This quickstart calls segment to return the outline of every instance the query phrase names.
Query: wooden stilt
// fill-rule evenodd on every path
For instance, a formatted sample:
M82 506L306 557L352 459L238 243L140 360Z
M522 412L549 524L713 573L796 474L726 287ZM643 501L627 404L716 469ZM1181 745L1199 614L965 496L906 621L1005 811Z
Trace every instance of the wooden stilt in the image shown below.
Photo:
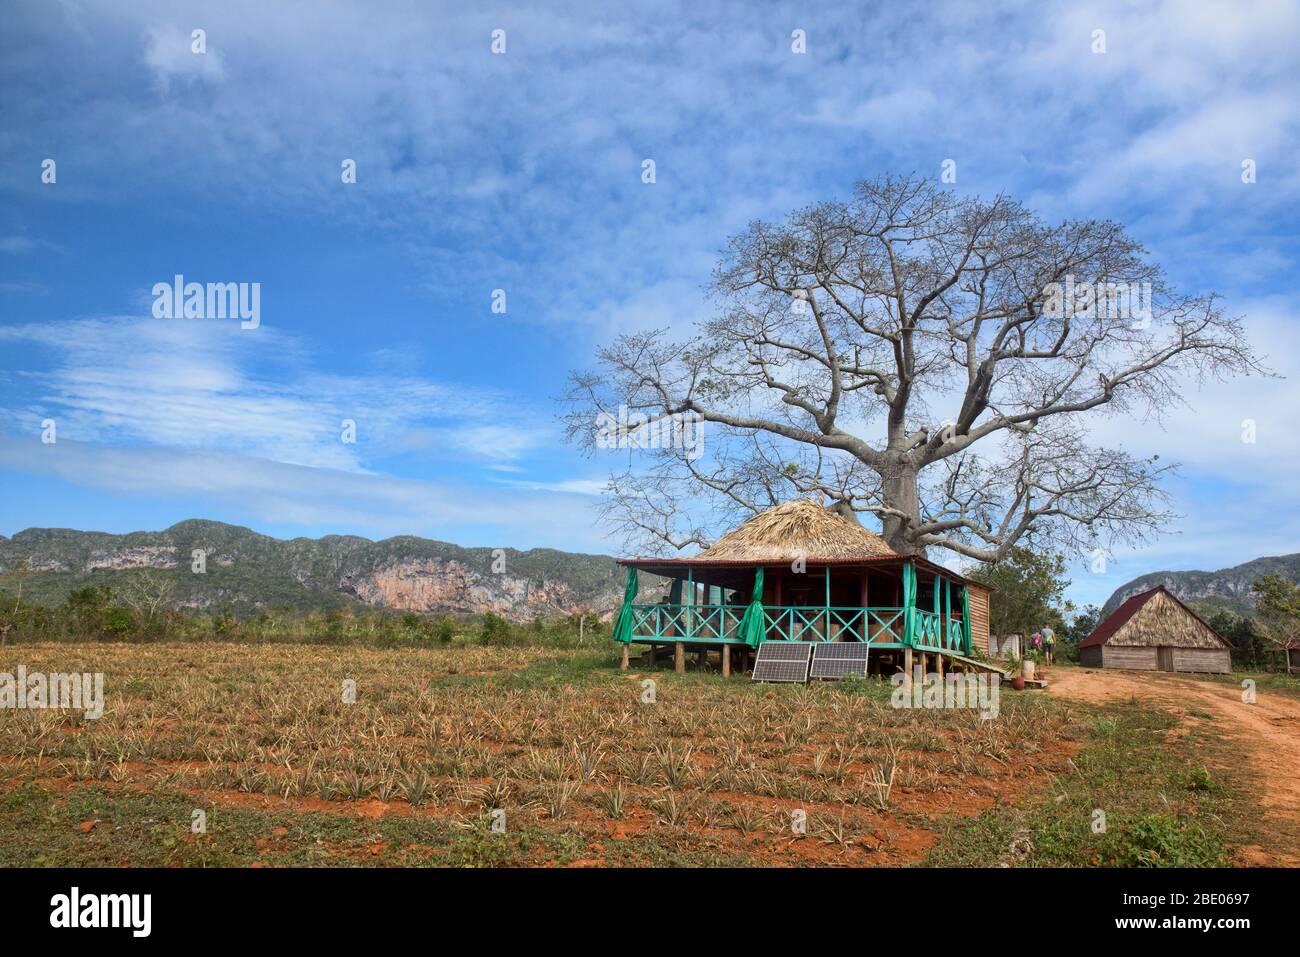
M905 676L904 687L910 692L912 687L913 675L913 651L911 647L904 648L904 670Z
M697 654L697 670L704 671L707 664L707 655L708 653L706 648L700 648Z
M652 668L656 665L657 649L657 645L651 644L648 649L647 656L647 663L648 667Z
M684 673L685 669L685 647L683 642L676 642L674 654L674 668L677 673Z
M622 649L620 666L622 670L627 670L629 667L629 647L627 643L623 643Z
M944 656L941 654L936 654L936 669L940 682L942 682L944 678Z
M721 651L721 667L723 677L730 677L731 673L731 645L723 645Z

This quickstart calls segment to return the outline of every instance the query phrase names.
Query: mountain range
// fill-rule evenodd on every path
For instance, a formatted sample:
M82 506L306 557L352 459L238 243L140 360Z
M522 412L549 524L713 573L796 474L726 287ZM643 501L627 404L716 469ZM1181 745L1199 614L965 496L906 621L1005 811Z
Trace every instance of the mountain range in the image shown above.
M25 598L39 604L60 604L71 590L93 584L122 588L163 587L170 607L250 613L261 609L322 610L351 606L431 613L474 614L492 611L516 622L586 610L610 616L621 601L623 575L612 557L544 549L529 550L469 548L408 535L376 541L354 535L280 540L243 527L207 520L186 520L159 532L117 534L34 527L0 539L0 588L12 594L21 585ZM204 571L193 571L194 551L202 550Z
M1300 553L1281 556L1258 558L1232 567L1215 571L1159 571L1140 576L1120 587L1109 597L1102 609L1103 614L1109 614L1130 596L1163 585L1185 603L1229 610L1241 615L1254 616L1255 598L1251 590L1252 583L1265 575L1276 575L1300 584Z
M60 604L71 590L93 584L120 589L137 587L143 575L163 584L171 607L251 613L264 608L309 611L348 607L465 615L492 611L514 621L585 611L611 616L621 602L623 574L611 556L548 550L470 548L413 536L401 536L375 541L359 536L277 539L240 526L205 520L185 520L162 531L115 534L64 529L31 528L0 539L0 589L13 593L20 584L27 599L40 604ZM1251 583L1266 575L1278 575L1300 584L1300 554L1261 558L1218 571L1161 571L1142 575L1116 589L1101 609L1107 615L1132 595L1162 584L1186 603L1248 615L1255 613ZM195 549L204 552L204 572L191 571Z

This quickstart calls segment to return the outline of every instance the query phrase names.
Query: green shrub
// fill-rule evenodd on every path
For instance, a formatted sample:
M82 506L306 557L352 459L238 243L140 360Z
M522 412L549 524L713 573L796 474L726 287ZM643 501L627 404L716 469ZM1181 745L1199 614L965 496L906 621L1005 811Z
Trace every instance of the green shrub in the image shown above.
M1189 773L1187 786L1189 790L1204 791L1211 791L1215 789L1215 784L1208 770L1205 767L1201 766L1192 769Z
M111 607L104 614L102 626L102 633L111 640L125 640L130 637L134 629L134 620L131 612L127 609L119 607Z
M456 624L452 619L446 616L442 616L437 619L425 623L426 634L433 639L442 643L448 643L454 639L456 632Z
M480 640L483 644L492 645L507 644L511 639L511 626L505 619L495 613L489 612L483 616L480 632Z
M1222 845L1199 826L1180 823L1172 814L1156 813L1139 816L1130 822L1119 825L1107 835L1107 864L1120 867L1197 867L1220 866L1224 864Z

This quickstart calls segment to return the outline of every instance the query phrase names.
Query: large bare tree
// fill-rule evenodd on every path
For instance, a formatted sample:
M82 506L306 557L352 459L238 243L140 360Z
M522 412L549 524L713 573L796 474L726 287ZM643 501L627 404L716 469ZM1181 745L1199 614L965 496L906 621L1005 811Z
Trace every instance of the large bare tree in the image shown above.
M909 555L940 547L980 561L998 561L1017 543L1073 553L1147 539L1171 518L1159 481L1170 465L1089 443L1089 425L1099 413L1154 419L1181 401L1182 382L1263 372L1238 319L1225 316L1218 296L1177 293L1143 248L1115 222L1079 219L1049 226L1013 199L964 199L917 178L886 177L858 184L853 199L804 208L779 224L756 222L731 240L711 283L719 310L688 341L672 341L664 330L622 336L599 353L597 369L573 374L567 419L570 436L594 449L598 444L597 416L692 416L704 421L705 455L689 442L630 453L610 481L606 511L634 548L660 552L708 543L721 524L795 496L819 495L847 515L874 514L890 547Z

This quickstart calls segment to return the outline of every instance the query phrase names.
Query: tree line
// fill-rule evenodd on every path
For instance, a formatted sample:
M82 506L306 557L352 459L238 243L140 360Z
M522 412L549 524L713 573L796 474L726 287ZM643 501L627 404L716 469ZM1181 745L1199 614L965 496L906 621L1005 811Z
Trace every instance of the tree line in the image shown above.
M241 615L228 608L212 610L176 609L155 601L144 601L130 589L116 590L107 586L87 586L71 591L61 605L42 605L23 600L20 592L0 590L0 644L90 641L141 642L202 642L207 641L365 644L380 646L429 646L459 641L501 646L542 644L557 647L594 647L610 638L610 626L592 612L532 619L529 623L515 623L493 613L461 618L377 609L357 612L348 607L304 613L285 607Z

